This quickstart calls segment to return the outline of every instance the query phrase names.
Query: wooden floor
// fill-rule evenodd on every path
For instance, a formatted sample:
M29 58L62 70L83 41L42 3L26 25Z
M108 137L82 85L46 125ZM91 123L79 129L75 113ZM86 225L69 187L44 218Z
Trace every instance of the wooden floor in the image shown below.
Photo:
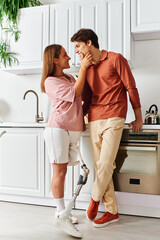
M49 207L38 206L21 204L2 202L0 202L0 240L60 240L75 239L67 235L57 228L54 224L54 214L55 208ZM77 227L83 235L83 240L160 240L160 219L153 218L139 217L124 215L120 215L120 221L116 223L111 224L106 227L97 229L92 226L92 223L85 219L85 211L79 210L73 210L73 214L79 218L79 223ZM98 217L102 215L102 213L98 213Z

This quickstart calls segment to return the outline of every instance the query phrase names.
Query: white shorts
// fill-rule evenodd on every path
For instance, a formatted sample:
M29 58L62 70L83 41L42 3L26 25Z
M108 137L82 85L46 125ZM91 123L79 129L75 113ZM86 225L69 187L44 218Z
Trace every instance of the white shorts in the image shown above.
M47 148L48 153L49 157L51 163L56 163L60 164L64 163L68 163L68 166L73 166L79 163L81 156L79 150L79 148L77 144L80 138L81 132L79 131L69 131L58 128L45 128L44 133L44 137Z

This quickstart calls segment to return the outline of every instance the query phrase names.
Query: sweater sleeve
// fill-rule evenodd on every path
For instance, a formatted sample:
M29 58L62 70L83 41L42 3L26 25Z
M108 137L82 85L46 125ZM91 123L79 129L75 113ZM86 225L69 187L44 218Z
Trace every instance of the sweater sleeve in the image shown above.
M127 91L128 91L130 101L133 109L136 109L141 107L139 95L138 90L137 90L135 81L130 68L126 59L120 54L116 54L115 63L115 67L126 90Z
M51 79L47 79L45 83L45 90L47 95L48 95L51 100L54 99L60 99L67 102L74 102L75 96L75 88L73 84L69 83L63 79L59 79L53 78Z

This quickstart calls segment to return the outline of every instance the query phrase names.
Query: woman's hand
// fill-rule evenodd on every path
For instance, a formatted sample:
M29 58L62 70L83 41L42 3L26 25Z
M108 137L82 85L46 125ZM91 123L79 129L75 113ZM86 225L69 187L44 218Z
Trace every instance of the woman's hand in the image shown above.
M82 54L80 55L81 61L81 68L85 68L86 69L91 65L92 61L93 58L91 53L89 51L85 56Z
M82 53L81 56L81 65L78 76L77 80L74 86L75 86L75 96L77 97L81 96L83 90L85 79L87 69L90 65L92 62L92 55L89 51L85 56Z

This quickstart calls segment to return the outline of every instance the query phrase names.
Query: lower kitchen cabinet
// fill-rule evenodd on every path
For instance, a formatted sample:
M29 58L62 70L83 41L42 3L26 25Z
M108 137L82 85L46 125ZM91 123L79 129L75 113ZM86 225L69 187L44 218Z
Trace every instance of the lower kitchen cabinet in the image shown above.
M43 136L44 127L4 127L0 127L0 201L7 201L40 205L51 206L55 206L51 191L52 166L49 161ZM124 192L116 192L116 196L119 210L119 213L125 214L154 217L160 217L160 209L159 205L160 199L160 195L156 195ZM90 171L86 185L83 186L74 206L77 209L87 209L90 202L92 187L95 177L93 158L90 139L88 131L87 131L82 134L79 144L80 151L83 159ZM65 183L65 199L67 203L72 197L80 175L80 164L74 167L68 167ZM99 207L99 211L105 211L103 203L101 203Z
M0 128L0 136L1 134L0 141L0 193L9 194L19 195L40 197L44 197L44 149L43 132L43 128Z
M87 183L83 186L79 195L77 198L76 205L77 208L80 208L80 205L84 203L82 202L90 202L91 196L92 187L94 180L95 176L94 171L94 165L92 152L90 138L88 133L83 133L80 140L79 146L81 155L82 155L82 158L89 170L89 173ZM77 182L79 178L80 174L80 169L81 165L79 163L74 169L74 189L76 188ZM82 171L81 172L82 174Z

